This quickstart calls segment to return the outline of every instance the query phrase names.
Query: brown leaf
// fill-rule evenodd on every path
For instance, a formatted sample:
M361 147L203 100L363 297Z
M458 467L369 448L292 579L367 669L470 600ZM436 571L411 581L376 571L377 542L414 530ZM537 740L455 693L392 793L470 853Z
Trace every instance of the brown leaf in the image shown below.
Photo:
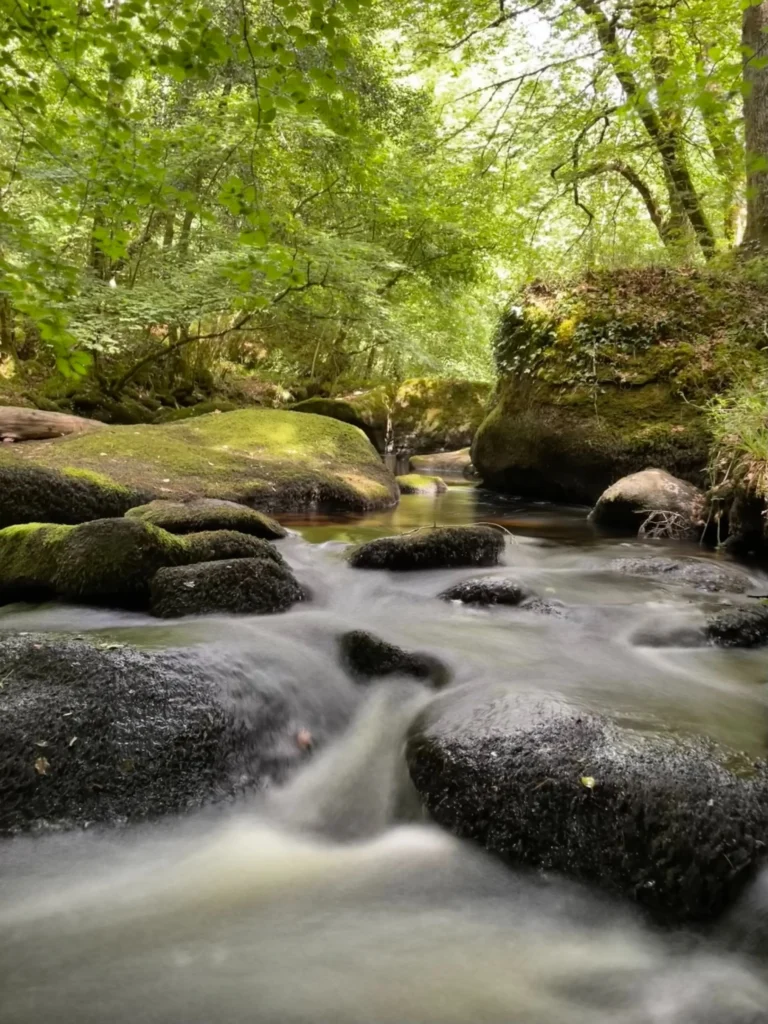
M34 765L36 772L41 775L46 775L49 773L50 763L45 757L41 757L35 760Z

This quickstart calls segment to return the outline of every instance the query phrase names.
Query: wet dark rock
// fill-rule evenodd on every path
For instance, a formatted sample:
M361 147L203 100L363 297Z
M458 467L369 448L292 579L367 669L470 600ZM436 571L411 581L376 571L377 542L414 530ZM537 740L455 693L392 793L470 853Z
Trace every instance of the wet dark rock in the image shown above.
M679 537L697 537L704 528L704 512L706 501L704 493L692 484L661 469L646 469L622 478L612 485L602 494L588 518L598 526L635 535L652 514L647 529L656 536Z
M486 526L436 528L398 536L379 538L356 547L349 556L349 561L352 566L359 568L400 570L447 568L473 565L486 566L498 564L505 546L504 536L502 532Z
M127 517L150 523L175 534L197 533L206 531L229 530L266 539L278 539L286 537L286 530L275 520L266 514L239 503L220 499L197 498L186 502L163 500L157 500L131 509L125 513Z
M382 640L368 632L359 630L346 633L338 638L343 663L353 677L361 681L394 675L405 675L429 682L437 688L446 685L450 679L450 672L440 660L431 655L420 652L408 652L397 646Z
M505 605L518 605L533 595L516 580L499 577L478 577L459 582L444 591L438 596L443 600L460 602L466 604L487 606L500 604Z
M670 622L664 623L659 622L643 626L631 635L631 642L636 646L658 648L693 648L706 646L707 638L705 627L691 624Z
M227 647L200 646L187 650L139 650L133 647L69 637L36 635L0 637L0 835L21 831L131 821L192 809L274 780L281 781L307 757L296 737L299 726L311 731L315 748L346 725L353 706L353 693L327 699L320 708L316 695L309 701L298 686L260 688L251 663Z
M151 580L150 610L154 616L165 617L221 613L248 614L271 614L285 611L304 597L304 593L288 567L273 560L258 558L240 558L230 561L212 561L162 569Z
M439 824L514 862L560 872L631 898L665 922L711 919L726 908L766 855L768 828L768 767L703 741L632 731L606 717L532 695L492 699L470 706L459 698L427 709L412 729L406 752L410 774L429 812Z
M668 559L664 558L619 558L611 561L609 566L611 570L629 575L657 578L661 581L689 586L695 589L712 593L719 592L744 593L751 588L750 578L735 566L718 564L712 561L693 558Z
M572 612L572 608L560 601L553 599L546 599L533 596L525 599L519 607L523 610L542 615L550 616L556 618L567 618Z
M195 562L239 558L252 558L267 559L285 567L285 561L275 547L264 539L232 530L213 530L185 535L184 539L188 549L189 561Z
M708 623L706 629L707 638L717 646L728 647L749 648L768 644L768 605L759 604L747 606L740 606L726 609L714 616Z

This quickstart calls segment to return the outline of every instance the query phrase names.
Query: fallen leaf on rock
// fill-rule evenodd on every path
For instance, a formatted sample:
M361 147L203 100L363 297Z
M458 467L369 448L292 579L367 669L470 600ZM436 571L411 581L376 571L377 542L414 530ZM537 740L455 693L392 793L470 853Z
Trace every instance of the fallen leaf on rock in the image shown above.
M595 788L596 782L595 778L590 776L583 776L580 780L582 785L586 788L591 790Z
M47 775L50 768L50 763L45 757L40 757L34 762L34 766L37 773L41 775Z
M302 750L310 750L313 744L312 734L307 728L301 728L296 735L296 740L298 747Z

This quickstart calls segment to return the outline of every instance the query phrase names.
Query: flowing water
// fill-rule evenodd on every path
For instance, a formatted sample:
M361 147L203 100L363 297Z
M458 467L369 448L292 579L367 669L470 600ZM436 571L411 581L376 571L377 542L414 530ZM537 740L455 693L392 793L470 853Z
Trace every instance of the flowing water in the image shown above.
M280 617L216 617L163 625L138 615L57 606L5 609L0 629L72 631L154 646L204 643L219 651L222 686L235 670L258 686L290 691L301 709L330 707L355 715L347 733L314 756L286 787L187 819L98 834L81 833L12 840L0 847L0 1022L11 1024L247 1024L484 1024L768 1024L768 875L758 879L729 917L709 935L659 933L626 907L563 881L508 869L423 822L402 758L404 733L413 717L435 695L411 681L389 680L367 689L353 686L339 664L335 636L350 628L366 629L403 647L430 652L449 665L454 691L472 701L486 692L534 690L613 712L639 729L704 733L755 756L768 754L768 665L764 652L648 647L632 642L640 633L698 622L728 598L609 571L611 558L628 555L703 555L696 547L598 538L586 522L585 510L523 505L459 485L442 497L405 497L397 510L346 521L296 519L280 548L312 595L312 601ZM347 543L426 526L495 521L510 530L502 568L392 574L351 570L343 560ZM513 575L538 594L569 605L569 616L538 615L516 608L470 609L434 599L447 585L471 575Z

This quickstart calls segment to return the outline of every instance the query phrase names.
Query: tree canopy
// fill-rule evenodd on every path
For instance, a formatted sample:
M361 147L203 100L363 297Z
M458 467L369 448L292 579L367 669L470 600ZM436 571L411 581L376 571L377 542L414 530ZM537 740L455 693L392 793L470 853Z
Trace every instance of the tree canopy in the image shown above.
M429 372L483 378L491 373L488 341L502 304L524 279L592 267L710 260L748 240L761 247L768 238L768 3L745 0L288 0L0 0L0 340L3 357L18 369L31 353L66 377L97 376L115 394L155 364L203 350L272 378L354 382Z

